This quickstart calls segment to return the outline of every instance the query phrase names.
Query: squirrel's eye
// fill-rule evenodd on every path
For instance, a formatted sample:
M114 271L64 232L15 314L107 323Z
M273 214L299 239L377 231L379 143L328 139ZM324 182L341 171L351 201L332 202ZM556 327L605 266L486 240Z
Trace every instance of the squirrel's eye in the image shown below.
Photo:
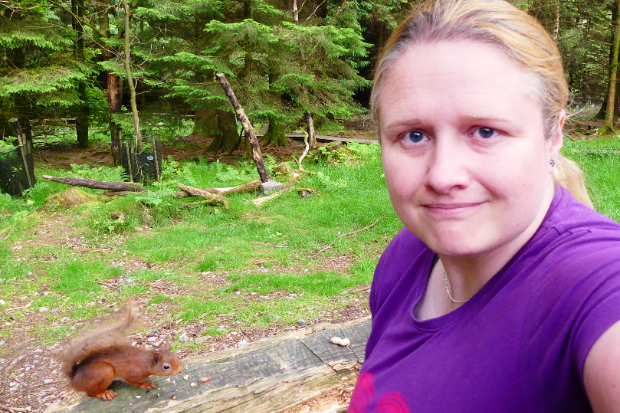
M170 368L170 365L166 364L165 365L164 363L163 368L167 370L168 369Z

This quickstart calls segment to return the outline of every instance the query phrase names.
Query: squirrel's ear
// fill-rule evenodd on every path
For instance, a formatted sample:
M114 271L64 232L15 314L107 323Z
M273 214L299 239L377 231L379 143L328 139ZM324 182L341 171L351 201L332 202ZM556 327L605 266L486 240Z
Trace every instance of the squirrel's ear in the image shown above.
M167 350L171 350L171 347L172 337L168 335L166 338L165 343L164 349Z
M153 355L153 364L156 365L162 360L162 357L160 353L159 352L155 352Z

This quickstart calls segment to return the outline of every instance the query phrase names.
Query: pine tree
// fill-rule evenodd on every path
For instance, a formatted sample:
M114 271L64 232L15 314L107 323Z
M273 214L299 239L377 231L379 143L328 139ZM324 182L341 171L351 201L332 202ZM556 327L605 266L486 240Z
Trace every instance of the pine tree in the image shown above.
M0 67L0 111L5 118L16 117L26 126L26 133L30 133L29 122L35 119L71 114L74 108L82 103L77 92L80 82L88 82L94 68L81 59L76 59L72 51L75 41L75 33L71 28L71 19L62 7L53 7L45 2L15 1L3 2L4 8L0 17L0 53L3 63Z

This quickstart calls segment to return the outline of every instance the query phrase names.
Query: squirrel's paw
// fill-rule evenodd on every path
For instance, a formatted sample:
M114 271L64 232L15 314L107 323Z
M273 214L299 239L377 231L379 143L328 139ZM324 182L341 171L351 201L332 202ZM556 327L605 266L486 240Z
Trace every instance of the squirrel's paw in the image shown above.
M157 383L153 382L145 382L140 384L136 387L139 387L143 389L154 389L158 387Z
M111 400L117 396L117 393L111 390L106 390L101 393L94 396L95 397L100 398L107 401Z

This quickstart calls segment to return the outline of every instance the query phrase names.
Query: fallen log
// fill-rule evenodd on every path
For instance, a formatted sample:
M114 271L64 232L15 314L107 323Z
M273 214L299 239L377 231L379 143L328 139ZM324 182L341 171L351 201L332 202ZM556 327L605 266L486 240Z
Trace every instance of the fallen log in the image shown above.
M43 175L42 178L48 180L74 186L80 186L95 189L99 189L111 191L123 191L140 192L145 191L145 188L138 184L132 183L102 181L87 178L67 177L58 177L46 175Z
M216 203L222 204L228 210L227 198L220 195L209 192L203 189L196 188L182 184L183 183L178 183L177 186L178 188L192 196L196 196L204 198Z
M127 195L135 192L133 191L105 191L101 194L103 195L110 196L118 196Z
M205 189L205 191L216 194L224 195L226 194L243 193L255 191L259 188L261 184L261 180L256 180L249 183L240 185L235 187L213 188Z
M371 320L367 317L340 325L317 325L231 349L216 352L183 360L185 370L181 375L169 378L157 377L151 379L159 384L157 391L148 391L119 382L111 386L119 395L112 400L104 402L95 398L88 398L73 406L50 407L46 412L81 413L94 413L115 411L175 413L189 412L202 413L284 413L309 411L302 405L312 403L313 411L345 412L364 357L366 344L370 333ZM332 340L337 337L350 340L348 346L337 345ZM337 400L333 397L334 393L343 396ZM320 410L314 408L324 403L325 407Z

